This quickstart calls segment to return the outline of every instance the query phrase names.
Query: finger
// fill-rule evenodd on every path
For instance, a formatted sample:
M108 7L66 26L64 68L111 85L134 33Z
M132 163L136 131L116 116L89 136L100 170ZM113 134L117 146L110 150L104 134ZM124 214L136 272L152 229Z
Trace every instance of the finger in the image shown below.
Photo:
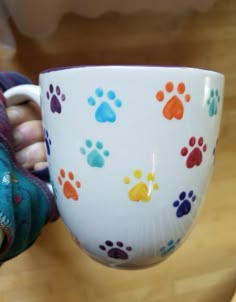
M17 152L16 151L15 157L16 155L16 160L25 168L29 169L33 169L36 164L42 162L46 162L46 153L45 146L44 142L37 142Z
M33 120L35 121L29 121L22 124L13 129L12 133L13 135L14 146L16 150L17 151L37 142L43 142L44 140L43 128L42 123L41 121L37 121Z
M48 167L48 162L37 162L34 166L34 170L42 170Z
M11 106L7 108L7 112L10 124L12 127L16 127L18 125L26 121L35 120L41 120L41 111L38 105L33 102L29 102L21 105Z

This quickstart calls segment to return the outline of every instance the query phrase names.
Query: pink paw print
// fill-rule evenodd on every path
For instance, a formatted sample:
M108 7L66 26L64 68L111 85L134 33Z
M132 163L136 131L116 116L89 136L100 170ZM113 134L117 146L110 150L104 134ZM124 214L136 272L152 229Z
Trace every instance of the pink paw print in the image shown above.
M203 137L201 137L197 140L195 137L191 137L189 140L189 148L185 147L184 146L181 150L181 154L183 157L187 156L186 163L187 168L192 168L195 166L200 166L203 160L203 153L206 152L207 148L207 146L208 145L204 144L204 140Z

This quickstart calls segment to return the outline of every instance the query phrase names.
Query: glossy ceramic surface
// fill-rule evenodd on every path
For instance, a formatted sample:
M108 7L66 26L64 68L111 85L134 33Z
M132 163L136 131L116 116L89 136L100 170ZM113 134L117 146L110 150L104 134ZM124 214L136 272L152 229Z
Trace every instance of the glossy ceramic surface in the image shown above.
M190 231L202 205L214 163L215 153L219 131L223 99L224 77L216 72L191 68L130 66L63 68L40 74L41 98L47 151L52 184L62 218L69 231L79 246L96 260L112 267L129 268L141 268L155 264L163 260L177 249L184 241Z

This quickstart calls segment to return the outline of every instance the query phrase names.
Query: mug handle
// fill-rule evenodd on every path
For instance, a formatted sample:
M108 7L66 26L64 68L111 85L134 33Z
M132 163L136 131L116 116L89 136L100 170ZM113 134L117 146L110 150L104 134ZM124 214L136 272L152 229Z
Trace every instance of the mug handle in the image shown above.
M19 105L25 103L27 99L27 101L32 101L36 103L39 107L41 107L40 94L40 88L38 85L28 84L22 84L24 85L15 86L6 90L3 94L7 102L6 103L7 107L15 105ZM44 174L49 174L41 171L33 171L32 174L45 181L47 184L51 192L53 192L51 184L49 182L49 176ZM48 173L48 168L47 171Z
M15 86L6 90L3 94L7 101L7 106L17 105L20 104L25 103L25 100L29 100L34 102L40 107L41 107L40 96L40 88L38 85L28 84L22 84L24 85Z

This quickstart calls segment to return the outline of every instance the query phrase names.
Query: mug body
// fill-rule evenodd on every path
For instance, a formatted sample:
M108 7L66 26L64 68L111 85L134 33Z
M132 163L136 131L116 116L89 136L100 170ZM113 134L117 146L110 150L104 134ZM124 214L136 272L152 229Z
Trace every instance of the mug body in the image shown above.
M130 268L146 267L162 261L182 244L196 219L202 204L214 163L216 143L218 138L223 100L224 76L212 71L189 68L146 66L94 66L64 68L46 71L40 74L41 100L45 135L51 180L59 211L65 224L75 240L91 257L100 262L113 267Z

